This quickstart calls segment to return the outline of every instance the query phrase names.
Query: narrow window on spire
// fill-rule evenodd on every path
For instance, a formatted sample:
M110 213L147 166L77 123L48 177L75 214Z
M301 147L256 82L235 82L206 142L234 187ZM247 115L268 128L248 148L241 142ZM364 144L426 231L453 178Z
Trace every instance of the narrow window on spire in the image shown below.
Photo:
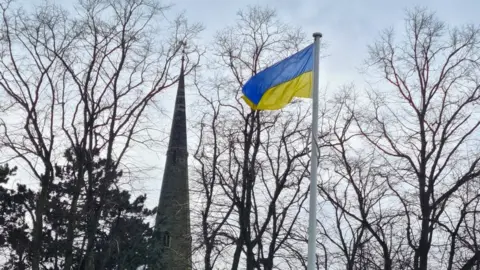
M165 247L170 247L171 242L169 241L171 241L169 232L164 232L163 235L163 243Z

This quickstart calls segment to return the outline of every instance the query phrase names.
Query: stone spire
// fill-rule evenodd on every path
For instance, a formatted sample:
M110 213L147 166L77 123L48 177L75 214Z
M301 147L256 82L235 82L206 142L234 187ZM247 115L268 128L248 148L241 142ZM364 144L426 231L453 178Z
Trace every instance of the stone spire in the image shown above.
M191 240L190 217L189 198L187 136L185 104L185 93L184 70L185 52L183 48L181 68L170 136L158 208L155 226L155 252L158 251L159 255L155 260L156 261L151 269L162 270L186 270L191 269ZM186 46L183 42L182 46Z

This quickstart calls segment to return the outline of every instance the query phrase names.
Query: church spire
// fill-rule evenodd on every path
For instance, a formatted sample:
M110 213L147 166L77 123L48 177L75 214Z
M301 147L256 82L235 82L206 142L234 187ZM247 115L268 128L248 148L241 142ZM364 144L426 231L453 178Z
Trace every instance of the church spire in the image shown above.
M187 130L186 125L185 94L185 43L182 43L182 58L181 65L170 136L165 165L161 191L155 225L155 234L154 241L155 251L158 256L150 269L181 270L191 269L191 241L190 218L188 174Z
M184 79L185 75L185 69L184 65L185 59L185 48L186 44L182 42L182 51L181 66L180 73L178 81L178 86L175 104L174 111L173 119L171 129L169 145L168 151L175 149L182 149L186 151L187 147L186 121L185 102L185 83Z

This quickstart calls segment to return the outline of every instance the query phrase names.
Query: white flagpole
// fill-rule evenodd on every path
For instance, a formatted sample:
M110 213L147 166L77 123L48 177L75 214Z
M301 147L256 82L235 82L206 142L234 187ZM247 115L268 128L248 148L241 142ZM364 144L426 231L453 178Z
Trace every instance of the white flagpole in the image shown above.
M313 78L313 82L312 97L313 101L312 118L312 133L311 166L310 200L309 211L308 245L308 270L316 270L316 216L317 194L317 179L318 157L318 146L316 142L318 134L318 115L319 83L319 69L320 41L322 34L317 32L313 34L314 40L314 55Z

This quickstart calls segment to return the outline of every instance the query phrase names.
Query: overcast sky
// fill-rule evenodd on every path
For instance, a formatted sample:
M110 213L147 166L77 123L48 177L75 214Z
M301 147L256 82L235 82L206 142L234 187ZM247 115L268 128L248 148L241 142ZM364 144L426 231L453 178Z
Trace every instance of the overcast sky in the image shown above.
M367 0L363 1L347 0L324 1L316 0L212 0L176 0L173 12L185 12L189 20L193 22L201 22L205 27L202 37L203 42L210 42L215 32L222 29L226 26L234 24L237 11L251 5L265 5L276 9L280 19L297 27L301 27L308 35L318 31L323 33L324 41L329 45L324 54L329 56L321 60L320 67L321 71L320 82L322 88L328 87L330 91L343 84L352 82L357 85L362 85L365 79L357 71L361 66L367 55L367 45L372 43L378 35L380 31L388 27L394 27L400 31L404 29L405 10L416 6L425 7L437 13L438 17L451 25L459 25L467 23L479 24L478 10L480 10L480 1L476 0L455 1L439 0L415 1L411 0L407 1ZM149 204L157 204L161 182L161 170L155 170L150 174L152 178L145 182L145 190L150 195ZM155 153L156 159L145 158L146 163L163 167L164 153ZM196 89L186 89L188 102L192 101L196 94ZM174 98L175 90L165 94L166 99ZM167 115L171 116L172 112L171 107ZM190 135L194 132L190 130Z
M382 29L393 26L399 30L403 30L405 9L417 6L426 7L437 13L438 17L451 25L459 25L467 23L479 24L478 12L480 8L480 0L469 0L449 1L445 0L407 1L368 0L361 1L349 0L322 1L316 0L202 0L176 0L172 13L184 13L190 21L203 23L205 30L201 36L204 43L210 42L215 32L235 23L237 11L251 5L265 5L276 9L279 18L285 22L301 28L309 35L318 31L323 33L324 40L329 46L323 54L328 55L320 64L321 73L320 82L322 88L328 87L333 90L342 84L352 82L358 85L362 85L364 79L357 71L366 57L367 45L372 43ZM158 200L162 171L158 169L150 172L143 185L144 190L149 193L149 205L156 204ZM154 166L163 167L164 160L162 151L142 152L136 153L137 158L131 161ZM196 90L187 88L187 102L191 102L194 97ZM168 93L164 94L167 101L174 97L175 89L171 89ZM40 3L40 0L23 0L22 3ZM57 0L58 4L77 2L73 0L64 1ZM171 120L172 108L167 107L167 114ZM170 124L165 120L165 126L169 129Z
M178 11L185 10L187 17L193 21L201 22L207 27L203 35L207 40L216 31L233 22L237 11L249 5L267 5L277 10L279 17L286 22L303 29L308 34L319 31L323 33L324 39L329 45L327 53L330 57L321 63L322 74L326 76L320 81L335 83L353 79L356 69L366 57L366 45L371 43L382 29L392 26L403 27L404 9L421 5L436 12L440 18L453 24L474 23L479 23L478 11L480 10L480 1L476 0L454 1L441 0L413 1L363 0L365 1L345 0L324 1L318 0L184 0L177 0L175 10Z

